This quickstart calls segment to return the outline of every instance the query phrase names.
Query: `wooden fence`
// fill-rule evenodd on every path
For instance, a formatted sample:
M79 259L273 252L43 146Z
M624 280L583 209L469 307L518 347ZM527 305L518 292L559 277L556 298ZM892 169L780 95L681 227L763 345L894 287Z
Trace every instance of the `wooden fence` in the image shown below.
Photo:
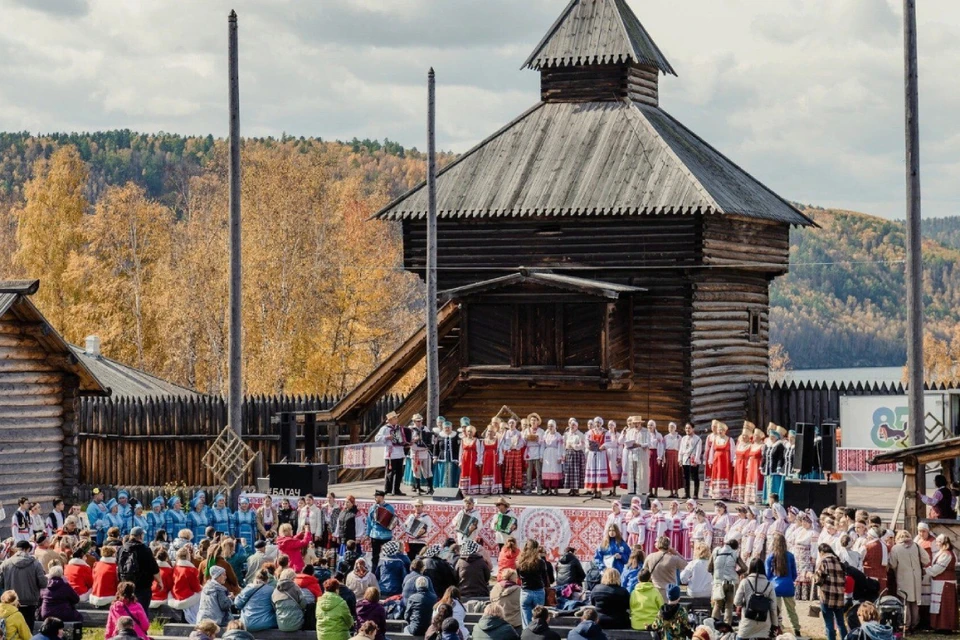
M79 483L88 489L95 486L142 487L148 491L172 484L190 487L213 486L217 482L201 461L211 444L227 423L227 405L223 398L201 396L189 398L121 399L88 397L80 400L78 413L79 465ZM328 396L256 396L245 398L243 405L243 439L256 451L261 453L264 466L279 460L279 425L271 422L271 416L279 412L327 410L336 403L337 398ZM381 423L383 415L400 405L404 398L396 394L380 398L361 418L360 441ZM350 443L350 429L344 426L334 443L320 442L321 446ZM249 486L256 483L252 467L243 483ZM334 469L331 474L331 483L337 477Z
M751 384L748 390L746 418L765 430L767 423L772 422L790 429L798 422L818 424L831 421L840 422L840 397L845 396L864 396L905 395L904 384L859 383L853 384L791 383ZM946 385L926 385L925 390L946 392L956 387Z

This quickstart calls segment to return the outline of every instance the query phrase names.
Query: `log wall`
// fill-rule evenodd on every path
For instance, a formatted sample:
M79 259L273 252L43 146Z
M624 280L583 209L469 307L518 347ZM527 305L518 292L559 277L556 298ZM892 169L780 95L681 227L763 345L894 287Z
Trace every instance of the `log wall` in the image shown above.
M48 362L48 353L36 339L23 331L23 324L14 320L8 314L0 323L0 501L15 508L17 498L24 495L47 504L64 494L65 451L69 454L66 463L71 466L75 459L71 441L64 438L64 424L72 422L77 379Z
M658 106L658 90L659 72L656 68L637 65L615 64L595 65L597 64L553 66L541 68L541 100L545 102L600 102L617 101L629 98L637 102L654 106Z

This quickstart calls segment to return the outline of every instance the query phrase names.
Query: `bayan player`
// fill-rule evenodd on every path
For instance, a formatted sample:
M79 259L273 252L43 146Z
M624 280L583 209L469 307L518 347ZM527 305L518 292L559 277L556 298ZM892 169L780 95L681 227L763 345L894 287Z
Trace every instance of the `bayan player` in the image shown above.
M505 498L501 497L496 502L497 512L490 521L490 527L495 533L496 541L500 550L502 550L507 538L514 535L518 525L517 519L514 513L510 508L510 504Z
M408 557L412 560L419 555L420 551L426 546L426 541L435 527L435 525L430 516L424 512L424 504L421 499L417 499L412 504L414 509L413 513L408 515L403 524L403 531L407 540L408 550Z
M457 542L460 546L467 540L477 541L480 523L480 516L479 512L476 508L474 499L471 497L465 497L463 501L464 507L455 517L452 524L455 532Z
M393 539L392 530L396 524L397 520L393 506L386 503L384 491L379 490L375 491L375 503L368 512L366 522L366 535L370 538L372 553L372 565L375 569L378 565L382 546Z

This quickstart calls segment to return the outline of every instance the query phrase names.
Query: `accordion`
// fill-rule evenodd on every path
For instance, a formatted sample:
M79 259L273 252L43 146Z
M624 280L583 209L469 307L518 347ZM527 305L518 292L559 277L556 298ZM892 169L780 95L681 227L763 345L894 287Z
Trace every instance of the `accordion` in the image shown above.
M479 528L479 521L477 517L464 513L460 519L458 525L457 530L460 534L468 537L472 535L471 528Z
M427 523L419 518L413 517L406 527L406 532L410 537L417 538L422 538L427 532Z
M375 520L379 526L389 530L395 526L397 518L396 515L389 510L382 506L377 506L374 516Z
M511 533L516 529L517 520L514 516L502 513L498 513L494 522L494 530L500 533L507 534Z

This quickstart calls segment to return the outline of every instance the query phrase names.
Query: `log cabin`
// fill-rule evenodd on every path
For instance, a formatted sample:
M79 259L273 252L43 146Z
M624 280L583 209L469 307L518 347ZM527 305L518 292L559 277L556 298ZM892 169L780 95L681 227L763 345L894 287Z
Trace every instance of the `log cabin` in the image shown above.
M505 405L522 415L535 411L545 418L642 416L661 423L690 421L702 428L715 418L737 427L744 419L748 385L768 380L769 283L789 269L789 228L813 225L812 221L661 108L659 78L677 74L625 0L572 0L522 66L540 74L540 99L536 104L440 171L437 182L441 414L470 417L481 426ZM421 329L323 418L353 425L360 413L425 357L425 333ZM375 217L401 225L404 268L425 277L427 190L423 183L384 207ZM403 421L425 408L425 383L421 382L398 411Z
M62 497L68 502L75 498L82 456L78 444L77 400L80 396L113 395L119 397L151 397L196 395L192 391L106 358L99 353L99 340L91 336L84 348L68 344L29 299L39 288L39 280L27 281L0 281L0 500L10 516L20 495L43 503L45 510L55 498Z

